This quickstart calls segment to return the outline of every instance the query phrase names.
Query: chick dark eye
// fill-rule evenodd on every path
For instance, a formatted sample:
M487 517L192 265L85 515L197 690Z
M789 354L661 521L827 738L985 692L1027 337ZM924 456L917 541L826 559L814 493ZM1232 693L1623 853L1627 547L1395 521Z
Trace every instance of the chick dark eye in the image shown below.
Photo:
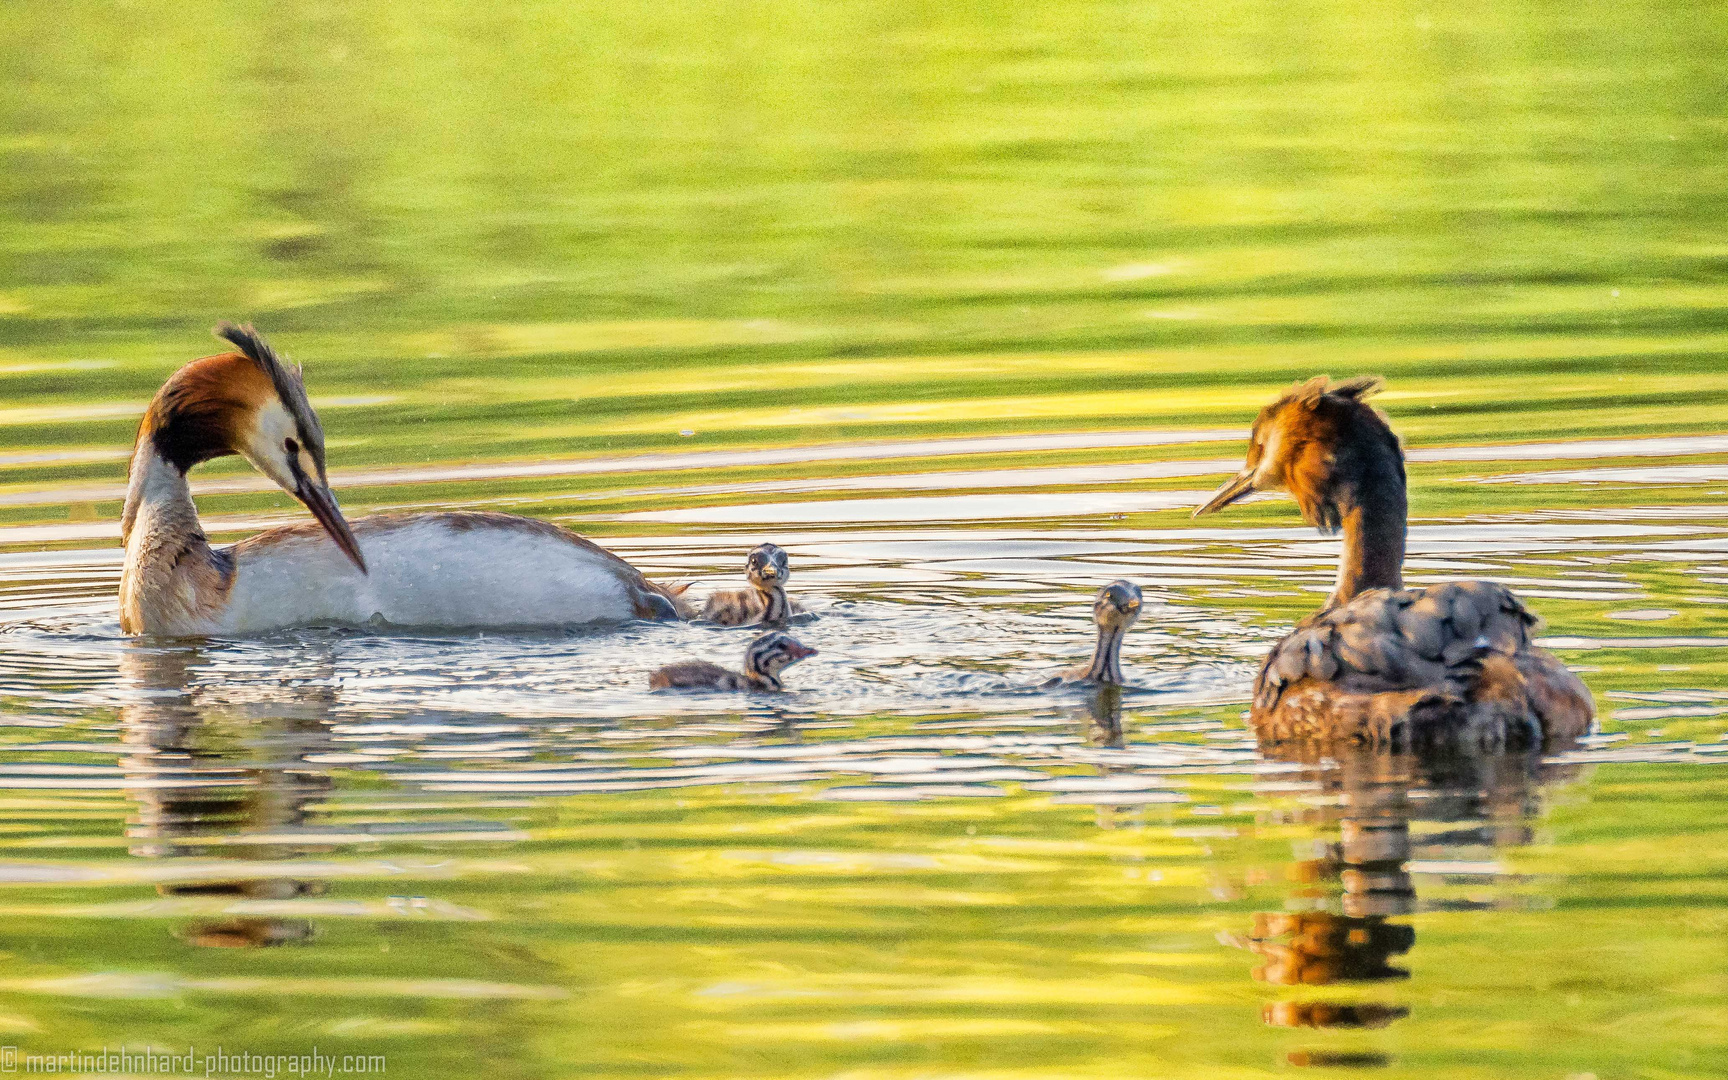
M290 437L284 440L284 450L290 454L297 454L299 451L299 444L294 438Z

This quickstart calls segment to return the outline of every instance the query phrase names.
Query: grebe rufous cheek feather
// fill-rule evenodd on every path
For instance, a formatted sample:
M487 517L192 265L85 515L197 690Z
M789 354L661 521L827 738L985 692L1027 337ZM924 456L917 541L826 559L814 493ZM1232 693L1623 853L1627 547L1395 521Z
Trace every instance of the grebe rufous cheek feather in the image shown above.
M1101 588L1095 599L1093 613L1098 635L1093 655L1088 662L1064 670L1043 685L1048 687L1069 683L1081 682L1120 686L1124 680L1119 656L1126 632L1139 620L1143 605L1142 592L1136 584L1125 580L1117 580Z
M1363 400L1382 385L1376 377L1330 383L1323 376L1289 390L1262 410L1255 423L1245 467L1193 513L1210 514L1258 490L1288 490L1307 521L1324 531L1344 533L1337 584L1323 608L1273 647L1257 679L1250 721L1264 743L1343 741L1399 749L1439 746L1494 748L1564 743L1590 730L1595 712L1587 688L1556 657L1530 643L1529 631L1538 621L1507 588L1487 581L1463 581L1406 589L1402 577L1407 527L1406 475L1401 447L1385 418Z
M650 689L692 689L781 691L780 673L787 667L816 654L817 650L804 645L783 632L773 631L755 638L746 648L743 672L733 672L712 663L700 661L668 665L652 673L649 680Z
M602 547L550 522L515 515L478 512L374 515L348 526L328 488L322 427L306 398L299 371L286 364L250 329L224 325L218 332L242 351L191 362L170 378L153 402L141 426L122 523L128 555L120 592L121 622L126 632L181 635L246 634L313 625L467 628L540 628L631 619L679 619L679 590L649 583L635 568ZM184 473L192 464L237 452L309 506L318 525L270 528L226 549L211 549L200 526Z
M238 453L306 505L346 558L364 574L365 566L357 541L337 507L325 474L322 429L306 398L299 371L286 365L250 328L223 324L216 332L240 351L202 358L180 368L156 394L141 421L129 470L128 490L121 522L127 553L120 591L122 629L129 633L204 634L219 628L238 576L231 552L211 549L199 524L185 474L200 462Z

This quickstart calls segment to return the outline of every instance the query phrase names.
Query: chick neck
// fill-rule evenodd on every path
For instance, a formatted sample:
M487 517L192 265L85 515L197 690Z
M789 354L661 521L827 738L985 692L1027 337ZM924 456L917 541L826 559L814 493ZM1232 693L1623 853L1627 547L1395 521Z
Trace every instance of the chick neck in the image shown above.
M1098 637L1094 652L1083 678L1094 682L1119 685L1124 681L1120 661L1120 652L1127 627L1120 623L1100 622Z

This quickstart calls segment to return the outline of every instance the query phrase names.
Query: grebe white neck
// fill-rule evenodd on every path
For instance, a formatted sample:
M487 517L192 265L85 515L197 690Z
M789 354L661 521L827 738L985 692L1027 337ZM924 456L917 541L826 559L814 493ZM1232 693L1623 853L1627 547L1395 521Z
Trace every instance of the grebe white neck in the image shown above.
M232 559L210 547L199 522L184 472L161 456L149 440L141 440L134 457L123 521L126 555L120 587L120 621L125 632L188 636L211 632L225 607L234 578Z
M196 525L197 515L185 473L163 458L149 439L140 439L130 464L128 488L121 521L122 539L129 544L141 512L148 506L152 511L152 517L160 517L165 513L188 518Z

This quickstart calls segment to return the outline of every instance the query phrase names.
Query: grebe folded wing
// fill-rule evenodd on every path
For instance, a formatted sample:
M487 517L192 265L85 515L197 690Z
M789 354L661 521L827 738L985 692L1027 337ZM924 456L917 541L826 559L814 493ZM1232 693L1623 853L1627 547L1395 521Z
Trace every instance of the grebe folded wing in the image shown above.
M324 624L438 628L544 628L635 619L678 619L674 591L650 582L630 564L599 545L550 522L508 514L476 512L447 512L403 515L377 515L356 520L353 527L369 556L370 573L362 577L335 559L305 526L264 531L231 549L242 575L227 631L245 633L282 625Z
M1595 711L1583 682L1529 638L1537 619L1507 588L1488 581L1463 581L1404 589L1402 573L1407 527L1406 480L1402 450L1385 419L1363 400L1380 386L1372 377L1332 383L1320 378L1298 386L1265 407L1255 421L1246 464L1195 515L1219 510L1257 490L1288 490L1311 525L1344 535L1337 584L1324 607L1272 648L1257 679L1250 721L1263 741L1342 740L1395 747L1436 745L1525 746L1570 739L1589 730Z

